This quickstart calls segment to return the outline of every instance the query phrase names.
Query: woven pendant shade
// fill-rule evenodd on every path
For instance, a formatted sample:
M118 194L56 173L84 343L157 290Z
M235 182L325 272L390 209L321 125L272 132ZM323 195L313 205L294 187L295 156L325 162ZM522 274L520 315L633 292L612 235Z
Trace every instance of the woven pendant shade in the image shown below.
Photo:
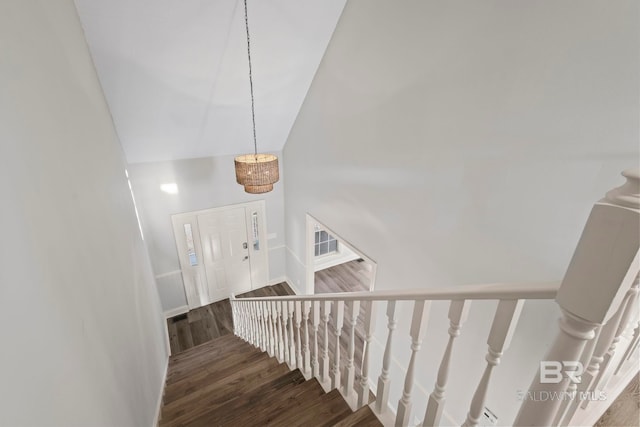
M262 194L273 190L273 184L279 180L279 172L278 159L275 155L269 154L258 154L256 132L255 108L251 59L251 55L247 5L247 0L244 0L245 25L247 40L247 53L249 69L249 77L251 101L251 111L254 149L254 153L242 155L235 157L235 165L236 179L237 183L243 185L246 192L252 194Z
M235 163L236 179L237 183L245 186L245 191L249 193L258 194L271 191L274 183L279 180L279 174L278 159L275 155L269 154L246 154L235 157Z
M273 190L273 186L274 185L270 184L269 185L265 185L255 186L246 185L245 184L244 189L246 193L255 194L260 194L269 192Z

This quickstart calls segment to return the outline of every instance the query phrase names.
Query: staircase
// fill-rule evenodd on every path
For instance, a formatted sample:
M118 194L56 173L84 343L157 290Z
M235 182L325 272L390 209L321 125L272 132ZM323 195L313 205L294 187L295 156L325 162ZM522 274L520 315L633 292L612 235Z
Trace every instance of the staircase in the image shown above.
M516 397L517 390L502 390L501 400L514 402L510 409L519 409L514 419L504 420L502 425L539 426L592 425L638 370L638 349L640 345L640 325L638 318L640 283L640 170L623 171L627 183L610 191L593 208L563 280L549 283L505 283L450 287L255 298L231 298L235 335L311 378L337 398L338 390L353 410L368 409L370 390L375 390L374 412L383 425L408 426L459 425L473 427L480 425L492 380L513 339L525 300L555 300L562 313L555 338L543 360L524 368L538 371L527 388ZM452 355L470 310L482 300L498 301L486 341L487 347L467 350L467 364L479 359L485 364L480 380L464 366L452 367ZM448 303L448 316L435 319L441 329L448 324L448 340L439 363L428 366L436 371L431 394L415 397L416 367L424 358L419 354L431 315L431 307L435 301ZM456 413L467 412L456 420L447 414L446 398L449 376L453 369L470 381L468 385L474 392L468 405L454 408ZM376 383L370 372L372 358L381 369ZM375 329L376 317L386 320L386 328ZM406 341L394 345L394 332ZM406 320L402 328L397 328L402 318ZM347 349L340 347L346 337Z
M381 426L379 422L367 405L353 412L336 389L327 394L315 378L307 380L298 369L292 370L285 364L278 361L233 335L226 335L209 342L171 356L167 376L160 426L354 426Z
M562 312L555 337L542 361L527 368L538 371L516 404L515 390L497 390L503 400L513 402L518 415L499 424L517 426L592 426L639 369L640 335L640 171L624 171L628 183L607 193L606 197L594 205L562 282L485 284L454 287L288 296L230 298L234 333L170 357L160 426L226 426L336 426L366 425L425 426L459 425L470 427L479 426L493 377L517 332L519 318L526 300L554 300ZM456 344L471 310L481 301L497 301L484 346L465 352L465 365L481 360L482 375L469 374L468 366L453 366ZM448 314L435 319L435 326L446 330L448 337L444 348L428 343L425 349L443 356L431 367L435 372L431 394L416 394L416 366L425 360L420 352L432 314L430 309L435 302L448 305ZM450 374L455 368L468 382L464 391L474 390L469 403L452 408L463 415L455 419L448 415L447 400L455 390L447 390ZM588 397L605 395L605 401Z

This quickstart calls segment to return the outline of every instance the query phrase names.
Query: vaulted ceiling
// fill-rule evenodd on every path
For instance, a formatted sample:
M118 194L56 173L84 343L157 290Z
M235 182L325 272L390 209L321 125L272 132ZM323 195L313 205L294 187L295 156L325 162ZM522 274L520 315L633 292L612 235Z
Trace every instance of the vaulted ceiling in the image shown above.
M123 148L130 163L237 154L253 150L246 38L243 0L75 0L92 56ZM248 0L248 8L255 96L258 149L262 151L277 151L282 149L347 0Z

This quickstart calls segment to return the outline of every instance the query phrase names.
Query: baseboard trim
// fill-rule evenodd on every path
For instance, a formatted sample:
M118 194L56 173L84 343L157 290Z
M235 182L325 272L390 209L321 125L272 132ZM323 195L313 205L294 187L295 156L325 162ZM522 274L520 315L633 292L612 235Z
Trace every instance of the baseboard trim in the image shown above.
M301 295L300 291L297 287L293 285L293 281L288 277L285 277L285 280L284 280L287 284L293 291L295 295Z
M161 414L165 389L166 382L168 373L169 362L169 358L167 358L163 376L162 379L162 384L156 407L156 413L154 421L152 425L154 427L158 427L161 419Z
M165 311L164 314L165 318L169 318L182 314L187 313L189 310L188 304L180 307Z
M271 286L284 282L288 281L287 280L286 276L282 276L277 278L276 278L268 281L266 286Z
M287 277L286 276L285 280L293 292L297 295L302 295L297 287L293 286L293 280L292 280Z

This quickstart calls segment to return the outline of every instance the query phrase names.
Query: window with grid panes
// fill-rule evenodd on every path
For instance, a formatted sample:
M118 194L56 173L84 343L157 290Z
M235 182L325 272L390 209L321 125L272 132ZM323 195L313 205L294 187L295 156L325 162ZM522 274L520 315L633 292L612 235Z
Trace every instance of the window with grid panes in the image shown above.
M325 231L316 226L315 231L315 256L321 256L337 252L338 248L338 242L335 238Z

